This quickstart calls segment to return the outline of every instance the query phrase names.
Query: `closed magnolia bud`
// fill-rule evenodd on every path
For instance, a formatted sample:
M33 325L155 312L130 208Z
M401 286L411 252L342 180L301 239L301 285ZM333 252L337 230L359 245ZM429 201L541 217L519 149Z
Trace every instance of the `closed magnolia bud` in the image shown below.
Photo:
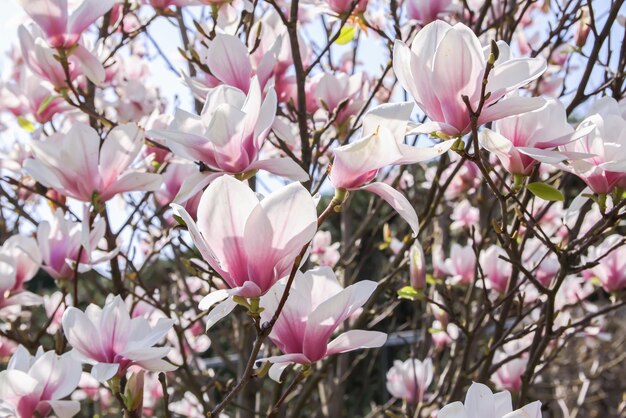
M589 34L591 29L590 24L591 23L590 18L589 10L586 6L581 9L581 16L578 22L575 34L575 43L578 48L582 48L586 43Z
M423 249L421 245L417 240L410 249L410 282L411 286L415 289L423 289L426 284L426 265L424 253Z
M132 373L126 385L125 390L124 396L126 405L129 411L136 411L140 415L142 414L143 404L144 382L144 378L145 370L140 371L135 373Z

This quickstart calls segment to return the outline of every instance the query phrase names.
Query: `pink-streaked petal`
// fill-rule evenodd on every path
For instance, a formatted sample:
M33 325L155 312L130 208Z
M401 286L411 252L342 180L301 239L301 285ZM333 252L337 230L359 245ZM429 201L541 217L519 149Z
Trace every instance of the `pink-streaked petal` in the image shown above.
M109 11L115 4L117 0L83 0L82 4L73 12L69 19L68 29L70 34L79 35L89 26Z
M97 85L102 85L106 76L104 67L98 58L83 46L79 44L74 51L72 56L77 60L80 65L80 68L87 78Z
M403 194L396 190L388 184L380 182L375 182L360 188L361 190L365 190L373 193L379 196L389 204L409 225L413 231L415 237L419 232L419 222L417 214L413 207Z
M222 82L247 92L250 84L252 70L248 50L238 38L232 35L222 34L218 34L211 42L207 56L207 61L212 74Z
M350 330L340 335L328 344L327 355L337 354L363 348L375 348L383 346L387 339L387 334L377 331L355 330Z
M80 402L73 400L53 400L49 401L45 401L52 409L55 415L59 418L70 418L74 416L80 412Z
M404 156L394 164L398 165L419 163L420 162L424 162L438 157L446 153L456 141L456 139L452 139L438 143L430 147L415 147L404 144L400 144L399 148Z
M104 383L116 375L119 369L119 364L115 363L98 363L92 366L91 373L92 377L102 383Z
M536 110L542 107L546 103L541 97L529 97L513 96L511 97L502 99L502 100L484 109L481 114L478 121L479 125L516 115Z
M265 160L259 160L252 163L248 168L250 170L262 170L287 179L295 181L306 181L310 178L306 171L295 161L288 157L281 157L279 158L273 158Z

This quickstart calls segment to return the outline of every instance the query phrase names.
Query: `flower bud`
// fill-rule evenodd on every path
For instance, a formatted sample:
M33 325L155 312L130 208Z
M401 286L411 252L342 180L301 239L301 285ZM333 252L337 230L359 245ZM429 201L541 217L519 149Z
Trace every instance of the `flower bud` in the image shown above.
M410 249L409 258L410 256L410 282L411 286L415 289L424 289L426 282L426 265L424 253L423 249L421 245L417 240Z

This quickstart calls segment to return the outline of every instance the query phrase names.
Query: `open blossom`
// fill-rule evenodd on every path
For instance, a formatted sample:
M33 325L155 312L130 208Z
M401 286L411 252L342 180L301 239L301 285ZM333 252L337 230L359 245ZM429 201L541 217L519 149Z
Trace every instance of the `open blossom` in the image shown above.
M345 74L347 73L330 74L326 73L321 76L314 88L314 96L317 101L319 106L325 109L330 113L337 113L335 119L335 123L340 126L349 120L349 118L359 112L366 103L368 97L369 83L367 82L365 73L360 72L353 75Z
M96 247L99 241L105 236L105 219L100 219L95 222L91 231L86 223L74 222L66 218L60 208L55 211L52 221L43 221L39 224L37 232L37 240L42 260L42 268L55 279L60 280L72 279L76 270L76 265L78 261L78 272L88 271L92 265L108 260L116 253L98 254Z
M501 247L493 245L480 253L480 263L486 284L489 288L501 294L506 292L508 287L512 271L512 265L508 262L499 257L506 256L506 252Z
M288 275L298 254L304 246L312 240L317 228L317 215L315 202L308 191L299 183L293 183L272 193L261 201L247 185L229 176L222 176L210 184L200 199L197 224L181 206L171 205L185 222L194 242L209 265L224 279L230 288L210 293L200 304L201 309L208 309L215 303L223 301L213 309L207 318L207 327L211 326L230 312L237 305L229 297L235 295L256 299L264 294L280 279Z
M342 323L365 304L377 287L377 283L368 280L360 281L343 289L337 280L333 271L328 267L320 267L303 273L297 272L284 307L269 337L278 347L283 354L262 359L274 363L269 373L273 379L278 380L283 369L291 363L308 364L314 363L330 355L346 352L361 348L370 348L383 346L388 336L384 333L375 331L353 330L345 332L329 342L330 338ZM277 283L260 301L262 321L269 321L275 312L286 288L287 277Z
M123 376L129 367L137 366L149 371L171 371L177 368L162 358L170 351L170 347L155 347L154 345L162 340L174 323L172 319L160 318L153 327L144 317L136 317L131 319L126 305L119 295L109 299L103 309L93 304L89 305L84 312L74 307L67 308L63 316L62 323L64 333L68 341L73 348L73 354L84 363L93 364L91 375L102 383L116 376Z
M451 11L453 0L406 0L405 2L407 10L407 15L409 18L417 21L424 25L428 24L436 20L441 14Z
M41 264L42 258L36 240L30 237L19 235L13 235L6 240L0 247L0 255L6 256L12 260L15 268L15 281L14 288L22 290L25 282L30 281L37 273Z
M498 389L517 392L521 389L522 381L522 375L526 370L528 359L528 353L523 352L523 347L519 340L505 344L501 350L497 350L494 356L494 363L499 364L505 362L492 374L491 379L496 385Z
M200 117L178 109L172 122L168 128L151 130L148 134L158 139L166 140L168 146L175 154L192 161L199 161L219 174L202 172L190 178L182 187L186 192L182 194L187 198L199 191L218 175L222 173L235 174L264 170L277 175L299 181L308 180L308 174L290 158L273 158L259 161L259 153L274 120L277 105L275 91L271 87L264 98L257 77L252 80L247 96L241 90L224 84L210 90Z
M333 150L335 157L329 177L332 184L338 189L353 190L365 190L376 194L388 203L409 223L414 233L418 234L419 224L414 208L402 194L387 184L382 182L368 183L373 180L381 169L390 165L412 164L432 159L446 152L452 146L453 140L446 141L431 147L418 148L403 143L407 128L409 118L413 107L411 103L380 105L364 115L361 139L347 145L338 147Z
M623 117L618 103L612 98L606 97L599 100L595 105L597 112L584 120L577 129L587 131L590 126L594 128L580 140L564 145L560 150L592 155L591 157L578 159L567 164L558 165L561 169L571 172L583 180L593 192L601 194L609 193L617 186L626 185L626 121Z
M369 0L358 0L354 8L352 8L352 4L355 3L354 0L328 0L328 5L331 10L339 14L343 14L348 12L352 10L352 13L355 14L363 13L367 8Z
M68 87L67 76L62 65L57 59L57 51L49 46L41 36L41 32L35 27L29 31L25 26L21 25L18 29L18 35L22 54L26 65L32 72L42 79L50 82L56 89L60 90ZM68 58L68 65L69 81L74 82L79 75L84 75L98 86L104 81L106 75L105 70L101 62L84 46L79 44L74 47L73 52Z
M432 121L418 127L419 132L427 133L438 132L453 136L466 133L471 129L469 111L461 96L467 96L472 109L476 110L481 99L481 88L490 47L483 49L477 36L466 26L461 23L452 26L442 21L435 21L418 32L410 48L400 41L396 41L394 49L393 66L399 82L410 94L420 108ZM534 110L542 105L542 99L506 95L540 76L546 69L545 60L538 58L530 59L524 58L510 59L508 45L499 43L500 55L489 75L487 89L491 94L487 100L479 118L479 125L509 116Z
M479 136L479 141L484 148L496 155L506 170L512 174L528 176L539 162L557 163L568 159L568 153L559 152L552 149L579 139L587 133L590 129L574 131L567 121L565 109L558 99L547 99L542 107L536 110L496 121L494 130L484 129Z
M68 352L60 356L53 351L44 352L41 346L35 356L31 356L23 346L19 346L9 362L7 370L0 372L0 414L7 417L30 418L34 416L47 417L52 413L59 418L68 418L77 414L80 409L79 402L70 400L61 400L73 392L78 385L81 373L81 366Z
M312 242L311 255L310 257L311 261L321 266L327 266L332 267L340 260L340 254L338 250L339 246L339 242L332 243L332 236L330 231L318 231L313 238Z
M83 0L80 5L71 14L69 13L68 0L19 0L19 2L26 12L37 24L42 29L46 36L48 43L54 48L70 48L78 43L81 35L89 26L111 9L116 2L115 0Z
M97 132L87 124L77 123L65 134L56 134L43 141L33 141L32 145L35 158L26 160L24 166L27 172L42 184L83 202L92 202L96 196L103 203L119 193L133 191L154 191L161 185L161 176L153 173L146 173L131 169L131 165L141 150L143 143L143 134L135 124L121 125L111 130L102 144Z
M387 389L394 397L402 399L410 403L421 402L424 397L424 393L431 383L433 379L433 367L431 359L428 358L423 361L415 359L409 359L403 362L398 360L394 361L394 365L386 374L387 381L386 385Z
M6 255L0 253L0 317L12 313L19 312L20 306L36 305L41 303L41 297L28 291L16 286L17 268L13 259ZM4 311L8 308L11 308L7 311Z
M488 387L480 383L473 383L468 390L464 403L458 402L454 402L442 408L437 414L437 418L541 418L541 403L538 401L533 402L520 409L513 411L511 397L510 393L505 391L494 394Z
M453 243L450 252L450 257L438 265L439 271L449 277L452 284L457 284L468 285L473 283L475 277L476 261L476 255L471 244L463 246L457 243Z
M598 264L590 269L588 276L597 277L600 281L602 287L608 292L616 292L626 288L626 247L622 246L617 247L620 243L623 237L619 235L612 235L607 238L597 247L590 249L590 254L586 259L591 262L602 257L599 261Z

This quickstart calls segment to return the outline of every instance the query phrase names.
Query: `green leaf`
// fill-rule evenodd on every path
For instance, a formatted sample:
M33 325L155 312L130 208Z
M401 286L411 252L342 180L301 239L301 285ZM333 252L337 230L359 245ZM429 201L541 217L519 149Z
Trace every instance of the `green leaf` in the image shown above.
M28 132L32 132L36 130L34 124L25 118L21 116L19 116L17 122L20 127Z
M399 299L403 299L414 300L418 299L420 295L418 291L410 286L406 286L402 288L397 292Z
M536 196L544 200L551 201L564 201L564 195L557 189L547 184L538 182L527 184L527 188Z
M48 95L43 101L40 105L37 111L38 116L39 115L44 112L53 100L54 100L55 96L51 95Z
M179 225L183 227L187 227L186 223L183 219L183 218L177 215L172 215L174 219Z
M343 26L340 31L340 33L338 37L335 41L335 43L340 45L344 45L350 42L354 39L356 32L356 27L354 26Z

